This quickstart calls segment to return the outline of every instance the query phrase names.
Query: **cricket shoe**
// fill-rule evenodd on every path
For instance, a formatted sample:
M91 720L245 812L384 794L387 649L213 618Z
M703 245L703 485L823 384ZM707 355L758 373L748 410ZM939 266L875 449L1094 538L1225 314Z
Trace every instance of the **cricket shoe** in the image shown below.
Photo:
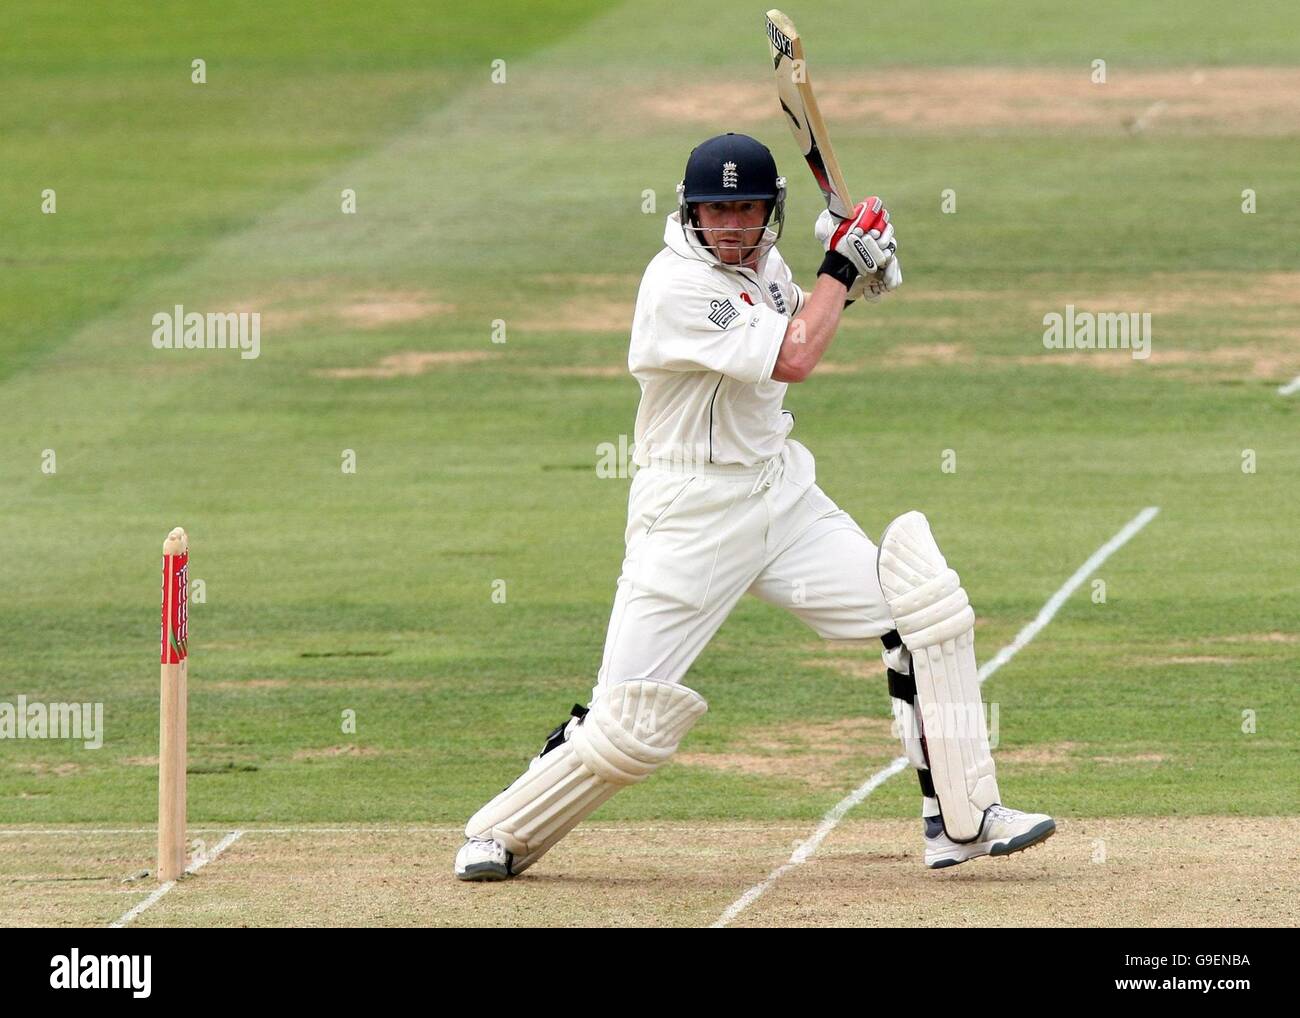
M455 875L458 879L468 881L499 881L509 879L512 875L513 854L493 839L473 837L468 839L456 854L454 869Z
M1044 814L1026 813L995 804L986 809L978 838L972 842L960 843L948 839L939 816L925 817L925 865L934 869L954 866L968 860L987 855L1002 856L1024 850L1045 840L1055 832L1056 826L1052 818Z

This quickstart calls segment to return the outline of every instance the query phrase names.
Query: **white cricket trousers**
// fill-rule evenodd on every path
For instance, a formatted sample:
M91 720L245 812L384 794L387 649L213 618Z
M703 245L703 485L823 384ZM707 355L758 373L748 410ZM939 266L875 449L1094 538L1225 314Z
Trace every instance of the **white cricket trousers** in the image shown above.
M791 611L827 640L875 639L895 628L877 578L877 549L861 528L816 485L812 454L800 443L788 439L781 453L757 468L700 464L643 466L635 475L630 492L625 554L607 633L602 664L592 698L606 685L641 677L678 683L745 592Z

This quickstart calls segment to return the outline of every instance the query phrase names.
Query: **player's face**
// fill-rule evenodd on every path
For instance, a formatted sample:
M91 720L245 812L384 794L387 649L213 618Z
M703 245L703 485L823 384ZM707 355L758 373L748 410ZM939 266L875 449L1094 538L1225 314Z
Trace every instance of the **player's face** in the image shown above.
M726 264L749 266L757 262L767 216L766 202L761 200L700 202L696 208L704 244L711 248L720 261Z

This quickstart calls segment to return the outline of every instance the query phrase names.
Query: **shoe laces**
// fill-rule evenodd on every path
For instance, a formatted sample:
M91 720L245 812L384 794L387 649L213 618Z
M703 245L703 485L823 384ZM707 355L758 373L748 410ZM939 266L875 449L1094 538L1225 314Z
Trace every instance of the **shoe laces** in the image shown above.
M994 804L989 807L987 812L992 819L1000 821L1010 821L1015 819L1016 812L999 804Z

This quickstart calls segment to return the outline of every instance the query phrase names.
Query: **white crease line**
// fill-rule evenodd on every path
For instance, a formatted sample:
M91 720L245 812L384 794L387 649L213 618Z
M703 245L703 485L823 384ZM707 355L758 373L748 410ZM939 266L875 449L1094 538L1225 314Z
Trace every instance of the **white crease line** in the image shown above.
M148 897L125 913L114 923L110 924L110 928L121 928L127 925L162 898L177 884L176 879L163 884L152 892ZM229 847L242 837L245 832L241 829L230 832L210 851L190 864L185 871L185 875L193 875L219 856Z
M1047 625L1072 593L1108 558L1126 543L1158 513L1159 507L1146 507L1088 559L1045 604L1033 621L1024 627L1013 640L978 671L981 684L1006 663ZM724 928L788 871L810 859L823 841L852 807L859 804L873 791L891 777L907 767L907 757L899 756L887 767L877 772L829 811L811 837L796 847L789 860L747 891L728 908L709 928Z
M1292 394L1300 390L1300 375L1289 382L1282 386L1277 390L1280 395L1287 396Z
M110 925L110 928L122 928L128 924L140 914L158 901L176 885L176 880L165 882L156 889L145 899L131 909Z
M768 825L730 826L684 826L665 823L657 826L584 826L573 832L571 837L580 837L586 834L605 833L760 833L766 831L804 831L806 827L793 825L775 826ZM322 827L300 826L266 828L241 827L243 836L259 834L433 834L443 835L464 833L463 825L439 827ZM156 827L122 829L0 829L0 836L14 837L23 835L48 836L157 835ZM219 828L188 827L188 831L193 834L231 830L227 825Z
M382 828L358 826L352 827L323 827L301 826L263 828L244 826L240 828L243 834L265 833L451 833L464 830L462 826L422 827L415 826ZM111 829L88 828L0 829L0 836L42 835L51 836L104 835L156 835L157 827ZM229 824L218 827L187 827L188 833L230 832Z
M900 756L841 801L825 815L822 821L811 837L798 845L787 862L775 870L763 881L752 887L724 911L710 928L724 928L788 871L804 862L813 855L824 839L838 824L849 809L863 801L875 788L906 767L908 762L906 756Z
M1157 116L1167 108L1168 104L1166 100L1158 100L1152 104L1135 120L1130 129L1132 133L1139 133L1147 129Z
M978 670L981 684L1031 641L1051 620L1069 597L1093 572L1155 517L1159 511L1159 507L1146 507L1087 560L1046 603L1033 621L1024 627L1010 644L1000 650L997 655Z

